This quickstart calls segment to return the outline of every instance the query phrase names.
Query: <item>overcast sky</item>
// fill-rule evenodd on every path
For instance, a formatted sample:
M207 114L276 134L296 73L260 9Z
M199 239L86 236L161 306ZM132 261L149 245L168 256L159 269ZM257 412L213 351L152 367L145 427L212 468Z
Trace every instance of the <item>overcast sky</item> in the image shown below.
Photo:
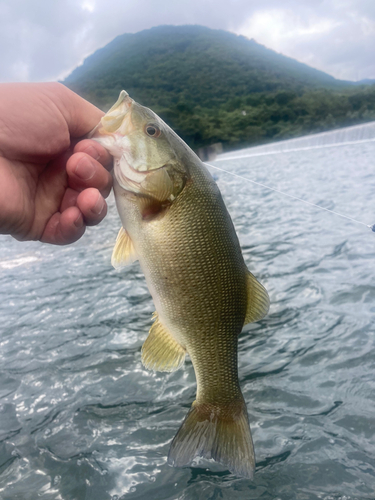
M355 80L370 78L375 79L375 0L214 0L0 0L0 82L11 81L44 81L61 79L65 77L91 53L105 45L116 36L123 33L132 33L162 24L199 24L213 28L223 29L252 38L269 48L342 79Z

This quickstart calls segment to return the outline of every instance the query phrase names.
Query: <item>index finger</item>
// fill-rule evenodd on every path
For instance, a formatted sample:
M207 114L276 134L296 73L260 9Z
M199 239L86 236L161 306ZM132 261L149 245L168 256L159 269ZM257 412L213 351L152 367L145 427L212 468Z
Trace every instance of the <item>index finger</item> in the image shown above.
M112 156L108 152L102 145L95 141L90 139L83 139L76 144L74 148L73 153L77 153L79 152L87 154L96 160L103 165L106 169L110 171L112 167Z

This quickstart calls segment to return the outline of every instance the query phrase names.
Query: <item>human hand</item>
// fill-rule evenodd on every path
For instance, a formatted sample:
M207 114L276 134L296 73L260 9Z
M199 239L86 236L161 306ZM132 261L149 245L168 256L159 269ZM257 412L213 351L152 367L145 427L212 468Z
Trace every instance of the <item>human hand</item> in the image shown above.
M111 158L107 151L95 141L79 139L95 127L103 114L100 110L61 84L55 83L30 84L26 83L0 84L0 234L9 234L20 240L39 240L43 242L57 244L69 244L79 239L83 234L87 225L96 225L106 216L107 208L105 200L111 190L112 178L106 167L111 168Z

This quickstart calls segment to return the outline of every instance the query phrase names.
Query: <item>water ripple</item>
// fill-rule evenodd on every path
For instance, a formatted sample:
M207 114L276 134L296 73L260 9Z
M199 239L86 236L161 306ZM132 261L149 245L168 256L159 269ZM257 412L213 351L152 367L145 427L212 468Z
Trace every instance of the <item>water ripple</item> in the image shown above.
M165 463L170 443L195 397L195 375L189 358L182 370L171 374L147 372L140 362L140 349L150 327L154 308L138 264L118 273L110 267L110 256L120 223L111 198L108 219L71 247L55 248L33 242L22 244L4 236L0 254L0 499L5 500L42 498L48 500L214 499L313 500L373 500L375 479L375 383L375 334L374 242L371 234L329 214L319 212L220 173L218 180L240 238L246 263L270 291L271 305L270 314L257 324L247 325L239 339L239 373L251 423L257 459L257 472L253 481L241 480L226 471L210 470L201 462L194 468L172 469ZM373 172L374 144L357 144L326 151L319 150L228 161L224 167L310 201L365 220L375 212Z

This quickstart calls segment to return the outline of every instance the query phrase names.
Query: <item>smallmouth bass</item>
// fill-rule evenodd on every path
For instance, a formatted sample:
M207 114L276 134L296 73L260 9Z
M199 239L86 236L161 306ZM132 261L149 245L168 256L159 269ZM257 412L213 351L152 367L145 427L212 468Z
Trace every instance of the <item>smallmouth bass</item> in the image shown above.
M246 268L235 229L217 186L207 169L195 154L153 111L138 104L123 90L118 100L103 118L91 137L101 143L114 156L114 190L117 207L122 224L112 256L112 265L119 268L138 259L155 305L154 322L142 349L142 362L146 368L159 371L174 371L183 365L186 353L190 355L197 381L197 394L190 410L172 442L168 458L170 465L187 466L197 457L213 459L238 476L252 478L255 466L255 459L246 406L238 380L237 357L238 337L244 325L263 318L269 310L269 298L265 289Z

